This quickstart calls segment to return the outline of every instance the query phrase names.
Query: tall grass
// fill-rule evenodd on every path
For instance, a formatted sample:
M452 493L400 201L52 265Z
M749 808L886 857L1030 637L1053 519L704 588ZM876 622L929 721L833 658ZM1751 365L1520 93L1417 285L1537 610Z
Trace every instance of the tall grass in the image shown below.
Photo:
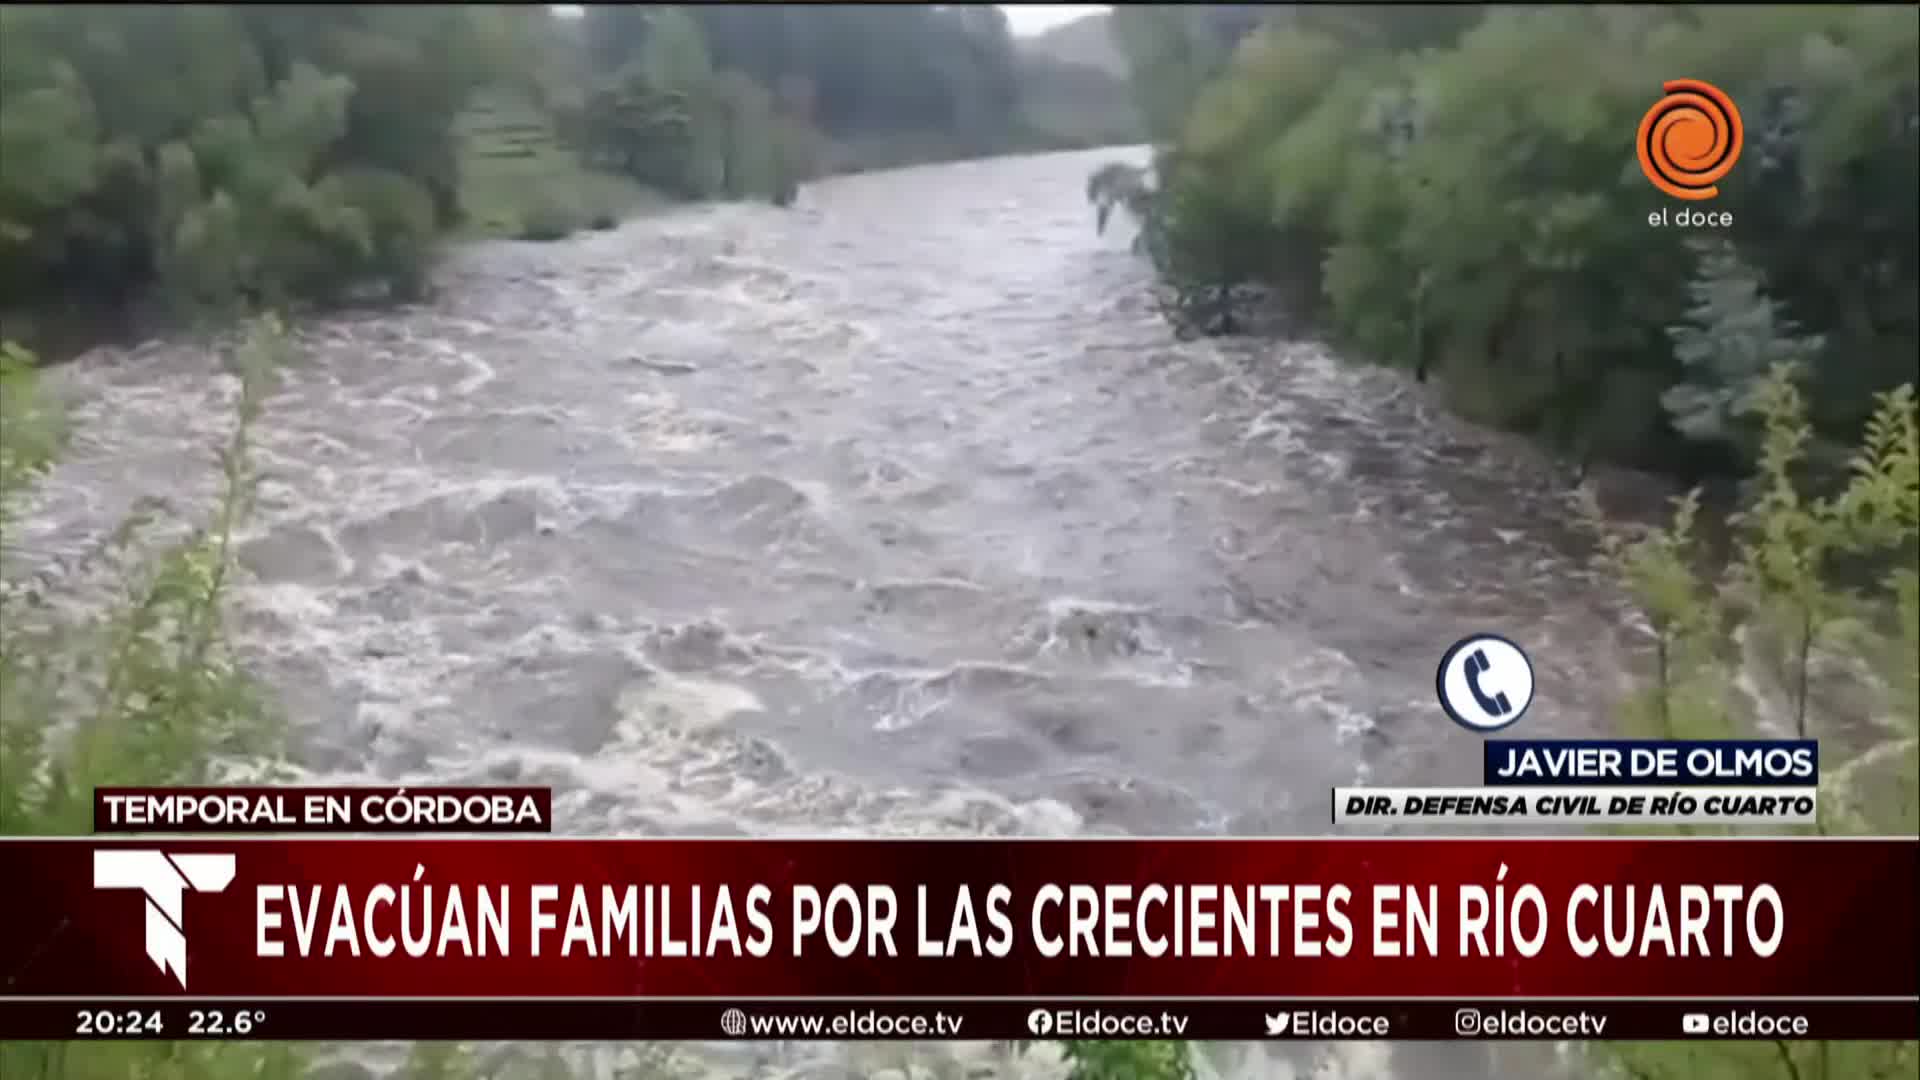
M212 460L221 477L220 496L203 520L179 515L150 500L59 580L27 577L30 560L15 531L23 505L66 443L64 418L42 391L27 353L9 346L0 359L0 834L55 836L89 829L93 786L207 783L222 758L271 756L281 730L267 698L238 665L226 630L224 603L234 575L234 538L252 505L255 481L250 452L252 436L288 342L277 320L253 322L225 359L236 390L235 420ZM0 1075L9 1080L292 1080L304 1071L305 1054L293 1045L186 1042L0 1043ZM106 596L87 597L89 583L106 588Z
M1782 364L1755 389L1747 407L1764 426L1757 491L1747 510L1734 518L1734 555L1722 571L1711 570L1695 528L1697 496L1681 498L1668 526L1628 537L1603 525L1595 508L1586 516L1601 538L1599 560L1622 582L1648 632L1653 671L1643 688L1623 703L1623 723L1635 736L1674 739L1731 737L1752 728L1756 708L1766 735L1821 740L1819 835L1912 835L1920 831L1920 709L1915 658L1920 655L1920 438L1912 384L1882 395L1838 491L1816 496L1807 452L1812 436L1796 367ZM1599 1043L1587 1049L1597 1075L1625 1080L1878 1080L1913 1076L1920 1065L1920 1044L1907 1042ZM1821 704L1821 681L1846 685L1853 709L1871 699L1860 717Z

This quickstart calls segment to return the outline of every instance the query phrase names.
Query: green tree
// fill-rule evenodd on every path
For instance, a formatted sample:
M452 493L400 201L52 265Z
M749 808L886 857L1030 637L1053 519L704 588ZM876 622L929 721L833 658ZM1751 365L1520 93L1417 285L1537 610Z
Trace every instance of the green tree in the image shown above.
M429 232L458 218L453 120L474 88L496 77L510 38L499 19L482 9L373 6L121 7L73 5L5 10L0 42L0 310L61 305L78 296L112 306L157 290L195 310L265 302L334 302L368 290L404 294L417 291L433 249L422 237L416 192L430 204Z
M1876 395L1911 377L1920 273L1916 163L1920 151L1920 14L1911 9L1587 7L1546 11L1478 5L1277 8L1258 30L1223 36L1205 8L1126 7L1113 18L1157 152L1145 247L1175 295L1227 311L1192 320L1187 302L1173 313L1214 332L1237 328L1234 306L1276 303L1360 359L1410 368L1470 419L1533 434L1581 466L1601 458L1693 475L1756 467L1757 429L1736 410L1745 388L1778 359L1803 359L1808 413L1817 445L1844 442L1872 412ZM1622 141L1675 70L1724 86L1748 115L1749 149L1716 203L1739 223L1706 255L1688 254L1676 230L1649 229L1647 211L1662 204Z
M606 50L603 56L624 58L619 70L604 79L585 105L579 143L588 160L685 197L763 198L780 203L791 202L808 169L808 127L804 117L782 109L773 92L742 70L715 67L701 19L688 9L663 8L650 13L643 30L625 18L602 20L602 29L633 36L634 50ZM738 33L737 18L716 25Z
M1238 41L1257 20L1240 15L1221 17L1224 6L1186 5L1127 5L1114 8L1112 19L1113 36L1129 63L1135 96L1148 131L1156 143L1177 138L1202 90L1224 67Z
M1723 241L1694 244L1700 267L1688 288L1694 301L1683 324L1668 329L1682 376L1661 398L1674 427L1686 438L1705 444L1723 443L1735 448L1741 460L1755 461L1761 444L1761 422L1752 407L1759 383L1781 365L1804 371L1816 361L1824 343L1820 338L1801 336L1778 302L1763 295L1757 274L1743 262L1732 245Z
M1812 431L1791 365L1778 365L1759 379L1752 404L1762 421L1761 477L1751 505L1737 520L1737 552L1718 581L1694 539L1695 498L1681 499L1671 524L1629 541L1602 525L1602 562L1615 570L1651 630L1655 665L1652 686L1623 704L1630 729L1667 738L1725 737L1757 722L1822 742L1821 832L1908 836L1920 830L1920 768L1914 767L1920 717L1913 661L1920 638L1920 430L1911 383L1884 394L1853 455L1848 483L1833 496L1810 496L1796 473ZM1721 1077L1727 1080L1831 1080L1909 1075L1920 1057L1915 1043L1780 1042L1769 1044L1609 1044L1590 1048L1595 1059L1644 1080ZM1810 686L1816 666L1864 659L1851 677L1875 691L1874 724L1862 733L1855 718L1819 707ZM1786 710L1739 719L1729 710L1727 692L1758 665L1778 682ZM1852 588L1846 556L1880 568L1875 589ZM1773 646L1759 656L1741 644L1759 633Z
M1189 1043L1175 1041L1127 1042L1067 1041L1064 1045L1065 1055L1071 1066L1068 1080L1193 1080L1194 1074Z

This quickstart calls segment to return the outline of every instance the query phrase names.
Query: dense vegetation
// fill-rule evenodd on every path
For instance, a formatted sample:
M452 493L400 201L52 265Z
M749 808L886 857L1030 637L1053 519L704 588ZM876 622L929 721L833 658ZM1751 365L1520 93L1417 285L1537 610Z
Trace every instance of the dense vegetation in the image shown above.
M280 732L271 701L242 669L230 648L225 603L236 564L232 541L252 501L251 438L286 343L275 321L261 321L227 357L237 390L236 422L213 458L223 480L218 501L203 518L174 515L158 499L144 505L62 584L102 592L78 595L22 573L16 526L24 501L65 444L65 427L52 402L38 392L30 357L14 346L0 347L0 831L0 835L61 835L90 829L92 787L122 783L191 784L214 782L220 761L271 758ZM98 1080L137 1076L154 1080L295 1080L305 1054L292 1046L0 1042L0 1075L38 1080Z
M592 67L603 78L629 71L652 50L677 56L686 72L705 66L735 74L736 107L777 118L785 154L802 157L801 170L847 171L907 162L1126 139L1134 134L1128 118L1114 118L1112 104L1123 95L1123 84L1111 74L1061 60L1042 50L1018 48L1002 12L990 5L910 6L698 5L668 16L625 7L590 7L581 28ZM712 185L725 172L710 162L724 152L713 146L698 152L696 170ZM711 130L719 125L695 122L691 128Z
M1920 430L1912 381L1880 396L1846 464L1846 482L1830 495L1811 494L1804 480L1812 434L1801 372L1785 360L1760 373L1750 405L1759 423L1756 452L1758 473L1749 502L1734 518L1736 552L1720 574L1708 573L1697 525L1698 493L1679 500L1669 525L1632 534L1604 522L1595 508L1588 519L1601 536L1598 559L1623 583L1651 640L1653 661L1646 685L1621 703L1623 725L1634 736L1674 739L1738 737L1750 731L1820 740L1822 769L1817 834L1911 836L1920 831L1920 546ZM1596 1044L1586 1049L1601 1074L1629 1080L1893 1080L1920 1068L1920 1043L1777 1041L1752 1043ZM1841 707L1823 685L1855 700Z
M1171 287L1174 314L1201 331L1234 329L1251 295L1274 299L1358 358L1403 367L1437 382L1457 409L1477 420L1535 434L1576 460L1611 459L1702 475L1755 464L1756 426L1736 408L1777 359L1802 360L1812 424L1820 441L1850 438L1873 409L1874 395L1912 377L1920 344L1920 14L1910 7L1599 7L1528 9L1475 5L1343 6L1121 8L1114 31L1131 62L1135 92L1158 146L1142 241ZM1745 113L1746 150L1710 208L1734 214L1731 229L1650 228L1648 212L1676 204L1645 182L1630 146L1642 115L1673 77L1702 78L1725 89ZM1124 202L1126 176L1111 176L1095 197Z
M543 6L58 6L0 8L0 313L115 312L157 298L180 310L412 297L422 289L437 240L457 226L537 240L613 223L656 191L668 197L791 200L809 174L896 159L988 153L1071 136L1036 133L1022 102L1022 77L1034 79L1046 100L1090 100L1100 94L1046 58L1019 58L1002 14L993 7L624 6L565 16Z
M454 8L85 7L75 6L0 9L0 309L81 296L113 303L129 302L156 285L182 301L335 299L358 282L414 290L432 239L459 212L453 118L504 47L485 22Z

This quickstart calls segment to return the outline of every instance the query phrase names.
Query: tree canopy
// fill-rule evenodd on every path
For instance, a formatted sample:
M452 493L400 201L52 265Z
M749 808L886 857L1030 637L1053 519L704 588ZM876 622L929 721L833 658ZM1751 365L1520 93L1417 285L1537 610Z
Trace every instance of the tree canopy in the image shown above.
M1032 137L1022 111L1022 65L1002 12L991 6L617 5L564 16L547 7L353 5L117 6L70 5L0 8L0 312L59 304L78 296L109 307L156 294L189 306L339 301L371 292L404 297L420 290L436 239L463 219L467 167L462 119L485 96L484 134L500 143L490 154L552 162L551 153L675 196L790 200L834 140L913 139L954 155L997 152ZM559 205L520 208L525 236L562 236L596 211ZM1098 97L1075 83L1058 97L1070 108Z
M1752 460L1750 393L1759 376L1788 353L1801 363L1815 432L1838 438L1859 429L1877 394L1913 376L1919 321L1920 14L1907 7L1508 8L1483 5L1304 6L1268 8L1260 20L1220 6L1124 6L1113 18L1158 149L1149 249L1185 306L1214 313L1242 286L1259 285L1314 321L1350 355L1435 376L1455 405L1472 418L1538 434L1571 454L1698 470L1742 466ZM1678 205L1645 181L1630 146L1641 117L1674 77L1701 78L1727 91L1745 114L1747 149L1709 209L1733 214L1730 228L1651 227L1648 214Z
M195 301L238 291L260 301L334 297L356 282L374 281L404 291L416 286L426 245L459 212L452 121L473 88L490 77L505 53L502 19L462 9L376 6L282 7L94 7L77 5L0 9L0 305L72 293L121 298L155 283Z

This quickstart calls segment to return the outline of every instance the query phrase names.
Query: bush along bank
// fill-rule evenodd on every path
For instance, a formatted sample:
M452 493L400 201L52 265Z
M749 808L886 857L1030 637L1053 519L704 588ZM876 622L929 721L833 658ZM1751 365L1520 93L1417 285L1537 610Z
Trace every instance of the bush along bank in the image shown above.
M1337 6L1268 9L1127 7L1114 16L1157 147L1142 241L1174 298L1173 314L1203 332L1235 329L1248 292L1277 299L1352 357L1399 367L1436 383L1455 409L1479 422L1530 433L1576 462L1607 460L1699 477L1754 469L1760 428L1746 406L1775 362L1801 363L1815 459L1836 464L1882 392L1911 379L1920 333L1920 13L1911 8L1511 8L1483 5ZM1650 184L1627 146L1668 79L1700 78L1725 90L1744 116L1744 151L1711 202L1682 203ZM1719 215L1714 224L1680 225L1686 213Z
M30 309L76 295L120 305L156 291L186 309L238 299L263 304L339 301L366 289L403 297L419 292L436 237L460 212L452 121L472 89L486 79L503 45L485 21L461 9L112 8L6 7L0 18L0 310Z
M455 231L545 241L617 225L622 216L673 199L746 199L788 204L840 145L935 145L984 154L1010 145L1022 128L1020 73L1004 15L992 7L793 8L630 5L564 13L547 7L349 5L8 6L0 10L0 335L49 341L71 326L121 322L128 311L154 312L140 323L232 315L256 307L284 310L420 296L442 241Z
M1765 373L1756 392L1758 478L1748 504L1733 520L1734 554L1723 573L1710 575L1697 528L1698 492L1679 500L1669 525L1626 534L1590 509L1587 520L1600 537L1598 560L1621 582L1646 632L1649 676L1622 704L1622 727L1635 738L1710 739L1754 734L1820 740L1819 835L1912 836L1920 832L1920 554L1920 427L1912 382L1881 395L1846 464L1846 483L1830 495L1811 494L1804 480L1812 436L1802 370L1782 362ZM1597 1075L1634 1080L1832 1080L1910 1076L1920 1064L1920 1043L1778 1041L1592 1044L1583 1051Z
M568 22L545 9L364 6L115 7L75 6L0 9L0 310L9 336L47 338L54 325L142 309L161 321L227 319L250 307L289 310L367 300L409 300L421 296L444 237L473 218L511 220L513 235L549 237L610 224L648 200L637 171L592 168L619 133L597 129L584 140L559 140L567 114L554 73L578 73ZM686 98L708 111L689 120L703 139L724 128L725 184L671 190L688 198L736 192L779 194L778 184L738 163L773 139L752 109L762 101L747 87L679 63ZM651 76L643 64L627 74L634 81Z

